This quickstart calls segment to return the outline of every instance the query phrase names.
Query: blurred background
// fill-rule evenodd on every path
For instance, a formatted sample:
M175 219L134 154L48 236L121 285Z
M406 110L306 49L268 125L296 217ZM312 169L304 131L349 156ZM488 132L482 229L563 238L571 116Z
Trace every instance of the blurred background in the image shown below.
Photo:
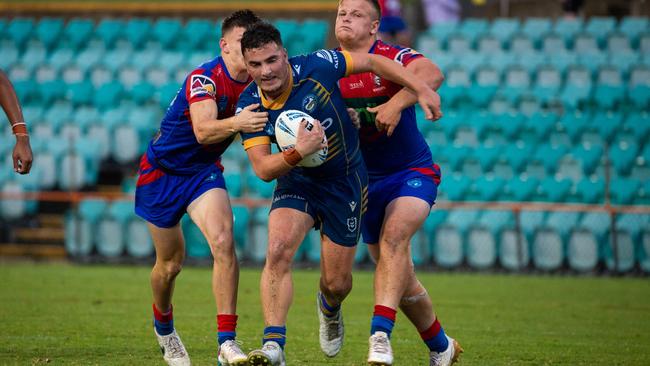
M406 0L394 2L390 15L402 18L408 29L385 33L385 37L413 47L437 63L447 77L440 90L445 117L434 124L420 117L419 124L443 173L437 205L412 243L414 263L424 269L626 274L650 274L650 5L649 1L455 0ZM10 155L15 141L5 115L0 115L0 254L4 258L28 257L86 262L153 262L153 249L146 225L133 213L133 198L138 160L158 127L161 117L189 70L219 53L220 20L240 7L253 9L280 29L290 55L336 46L332 30L338 1L268 1L195 1L191 3L161 1L0 1L0 66L14 83L31 136L34 164L30 175L14 174ZM238 255L248 265L264 263L268 205L274 186L256 178L237 139L223 157L226 180L233 204ZM211 263L209 247L196 226L186 217L182 222L190 263ZM296 260L310 264L319 263L319 235L314 231L302 245ZM362 244L357 254L358 265L370 264L366 249Z

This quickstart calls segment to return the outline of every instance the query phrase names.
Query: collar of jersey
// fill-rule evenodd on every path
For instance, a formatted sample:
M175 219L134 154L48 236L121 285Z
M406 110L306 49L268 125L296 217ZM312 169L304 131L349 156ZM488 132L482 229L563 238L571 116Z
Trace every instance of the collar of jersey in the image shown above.
M264 108L272 110L277 110L283 108L291 93L293 86L293 72L290 65L287 65L289 73L289 86L283 92L279 97L272 101L268 101L264 95L264 94L258 85L258 92L260 96L261 101Z

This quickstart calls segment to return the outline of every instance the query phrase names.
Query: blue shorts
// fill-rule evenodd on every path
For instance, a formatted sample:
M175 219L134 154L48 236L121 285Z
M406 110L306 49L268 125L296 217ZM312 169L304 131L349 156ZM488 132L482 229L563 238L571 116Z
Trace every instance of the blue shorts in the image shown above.
M380 21L379 32L384 33L390 34L394 36L395 34L400 32L406 30L407 28L406 24L402 18L397 16L383 16Z
M356 246L359 239L361 218L366 208L368 188L366 168L362 166L350 174L342 178L323 181L317 181L292 174L286 175L278 178L278 183L274 192L271 210L278 208L292 208L308 214L314 219L315 223L314 227L323 234L328 236L334 243L348 247Z
M417 168L404 170L376 180L372 180L369 185L368 205L368 209L362 220L362 232L364 243L374 244L378 243L380 234L384 219L386 207L396 198L408 196L420 198L425 201L432 207L437 196L437 189L440 182L440 168L435 164L428 168Z
M147 221L161 228L170 228L177 224L185 213L189 204L205 192L214 188L226 189L225 183L220 166L214 165L194 175L178 175L170 174L152 165L145 154L141 159L138 179L135 194L135 213Z

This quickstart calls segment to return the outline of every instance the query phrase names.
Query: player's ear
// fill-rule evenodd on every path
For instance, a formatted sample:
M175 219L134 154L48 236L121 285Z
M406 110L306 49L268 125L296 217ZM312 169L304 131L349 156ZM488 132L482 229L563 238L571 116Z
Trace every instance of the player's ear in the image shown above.
M373 35L374 35L378 33L379 23L380 25L380 20L375 20L371 22L370 34Z
M230 52L228 45L228 42L222 37L219 42L220 46L220 48L224 54L225 52L226 54Z

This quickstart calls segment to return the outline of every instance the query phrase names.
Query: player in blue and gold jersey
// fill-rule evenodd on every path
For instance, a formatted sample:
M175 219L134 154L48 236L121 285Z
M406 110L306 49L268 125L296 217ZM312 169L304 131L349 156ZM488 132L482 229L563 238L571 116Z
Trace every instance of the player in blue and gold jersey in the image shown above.
M150 277L153 294L154 329L165 360L170 365L190 365L190 359L174 327L172 312L172 300L175 278L181 269L185 252L185 245L179 222L182 216L187 212L206 238L214 258L212 281L217 310L218 341L219 345L218 362L223 365L245 365L248 358L235 341L237 316L236 307L239 272L232 234L233 218L220 163L220 157L238 132L253 132L261 130L267 122L267 113L251 111L257 106L251 106L234 116L238 96L251 80L244 65L239 42L246 28L261 20L249 10L233 12L222 24L221 55L201 65L189 74L166 112L157 135L150 143L147 151L141 160L135 200L135 212L147 221L156 251L156 261Z
M263 131L242 134L243 143L254 170L259 177L266 181L277 179L269 220L269 235L267 256L261 280L261 297L266 326L263 339L263 348L249 353L249 362L254 365L283 365L287 315L293 295L291 272L292 258L306 234L314 226L321 232L321 268L320 291L317 298L320 323L320 341L323 352L333 358L340 350L343 339L341 304L352 288L352 270L361 217L365 209L367 176L359 149L358 134L351 121L337 85L338 79L354 73L372 71L415 91L427 116L432 120L437 113L434 92L426 85L392 61L375 55L322 50L308 55L289 58L282 44L280 34L271 24L261 23L246 31L242 39L242 50L247 68L254 80L241 95L238 106L260 105L259 111L269 112L269 121ZM317 120L312 129L299 128L295 148L279 153L271 154L271 145L274 141L274 127L277 116L286 109L297 109L305 112ZM322 148L324 134L328 144L328 158L321 166L311 168L296 167L302 158Z
M390 340L398 306L415 326L429 349L429 364L435 366L447 366L454 362L462 350L456 341L446 336L433 310L431 298L416 276L410 253L410 241L427 217L436 198L441 175L439 167L433 163L431 152L416 123L414 104L417 100L414 95L401 86L372 73L362 73L339 80L340 89L348 106L359 110L361 149L369 174L368 210L362 221L362 236L377 264L374 283L375 303L370 332L368 361L369 365L392 365L393 357ZM377 0L342 0L339 4L335 29L335 33L343 51L364 52L381 56L406 70L410 70L433 89L437 89L443 81L442 73L434 64L414 50L385 43L378 39L380 8Z

